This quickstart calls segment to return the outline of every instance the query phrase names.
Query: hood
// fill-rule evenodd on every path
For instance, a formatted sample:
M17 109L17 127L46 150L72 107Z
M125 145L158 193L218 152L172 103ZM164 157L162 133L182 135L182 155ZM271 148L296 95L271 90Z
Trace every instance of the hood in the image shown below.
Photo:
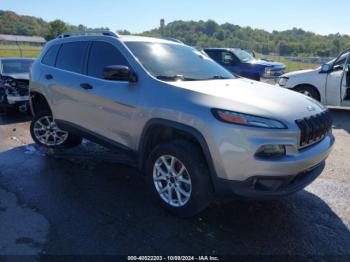
M253 64L265 66L272 67L285 68L285 65L282 63L272 61L260 60L251 60L253 61L249 61L248 63Z
M318 68L319 69L314 69L302 70L291 72L283 75L283 77L288 77L288 78L297 76L304 77L308 75L318 74L320 69Z
M2 76L9 77L10 77L16 80L28 80L28 82L30 78L29 77L29 73L15 73L13 74L2 74Z
M205 105L212 108L219 108L243 113L272 118L279 120L293 122L298 119L304 118L318 113L326 109L324 106L312 99L299 93L271 85L242 78L227 80L195 81L174 82L173 85L202 94L204 96L193 95L194 102Z

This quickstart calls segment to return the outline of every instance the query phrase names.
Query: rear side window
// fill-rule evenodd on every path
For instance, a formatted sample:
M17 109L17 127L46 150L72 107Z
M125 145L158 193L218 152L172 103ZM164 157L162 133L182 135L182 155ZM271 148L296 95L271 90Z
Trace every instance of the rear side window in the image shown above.
M82 73L84 61L86 50L88 46L88 42L72 42L70 43L66 43L62 45L59 52L56 63L56 67L62 69L73 72L78 73Z
M57 56L60 46L61 45L55 45L49 48L49 49L44 56L42 60L42 63L49 66L54 66L56 61Z
M209 50L211 51L207 50L209 51L205 51L209 56L211 58L216 61L219 61L219 57L218 59L219 56L217 51L215 51Z
M115 46L106 42L101 42L95 41L97 42L93 42L90 50L90 54L89 58L87 71L88 75L97 78L103 78L103 71L106 66L117 65L123 65L128 66L127 60L125 58Z

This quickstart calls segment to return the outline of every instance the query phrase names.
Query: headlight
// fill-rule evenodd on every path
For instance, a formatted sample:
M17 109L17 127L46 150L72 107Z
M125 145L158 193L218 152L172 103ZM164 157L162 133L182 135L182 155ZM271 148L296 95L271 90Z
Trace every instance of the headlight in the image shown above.
M249 126L261 128L280 129L287 129L287 126L281 122L277 120L262 117L245 114L236 112L229 111L218 109L213 109L212 111L215 117L219 120L224 122L231 123L239 125Z
M272 74L271 68L270 67L266 67L264 73L263 72L263 77L270 77Z
M282 87L285 87L286 86L289 79L288 77L281 77L278 81L278 85Z

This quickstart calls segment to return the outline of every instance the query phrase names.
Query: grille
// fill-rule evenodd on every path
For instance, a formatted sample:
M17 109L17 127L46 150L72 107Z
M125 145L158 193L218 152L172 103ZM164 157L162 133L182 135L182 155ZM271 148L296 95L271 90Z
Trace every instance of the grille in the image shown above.
M278 70L274 71L271 71L271 75L274 76L283 76L281 75L285 74L285 70Z
M327 110L319 114L306 118L298 120L296 120L296 124L297 124L301 131L301 135L300 144L301 147L305 147L313 144L316 143L324 138L332 128L332 121L333 123L332 117L329 111Z

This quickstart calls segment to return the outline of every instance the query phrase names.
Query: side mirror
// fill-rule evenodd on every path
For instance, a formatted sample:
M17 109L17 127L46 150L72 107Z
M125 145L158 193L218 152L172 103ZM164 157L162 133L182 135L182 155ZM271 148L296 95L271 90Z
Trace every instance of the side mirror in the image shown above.
M126 81L133 82L137 82L137 78L135 74L132 72L128 66L120 65L112 65L110 66L106 66L104 69L103 74L103 78L107 80L120 81Z
M224 63L227 64L233 64L233 59L231 55L230 54L226 54L224 57Z
M330 72L332 68L330 64L323 64L321 68L321 73L326 73Z

